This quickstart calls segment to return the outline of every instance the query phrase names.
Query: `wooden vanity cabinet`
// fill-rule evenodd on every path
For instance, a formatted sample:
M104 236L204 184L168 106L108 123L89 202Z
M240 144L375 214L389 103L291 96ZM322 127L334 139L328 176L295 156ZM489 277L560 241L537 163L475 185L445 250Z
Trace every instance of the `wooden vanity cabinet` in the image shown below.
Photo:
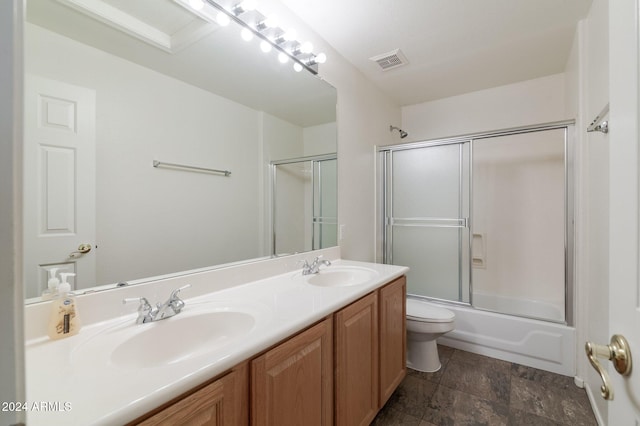
M378 358L378 294L374 292L339 311L334 315L335 345L335 395L336 425L368 425L375 417L379 409L378 390L379 363Z
M251 425L296 426L331 425L333 421L333 318L328 318L291 338L251 361Z
M234 368L230 372L188 395L180 397L177 401L169 405L142 421L131 423L143 426L171 425L190 426L239 426L248 424L248 365L246 362Z
M405 303L406 279L401 277L335 313L334 317L335 327L335 425L369 425L373 419L406 375L406 352Z
M379 298L379 315L380 319L379 350L380 362L379 385L379 408L384 405L406 375L406 277L402 276L388 284L378 290Z

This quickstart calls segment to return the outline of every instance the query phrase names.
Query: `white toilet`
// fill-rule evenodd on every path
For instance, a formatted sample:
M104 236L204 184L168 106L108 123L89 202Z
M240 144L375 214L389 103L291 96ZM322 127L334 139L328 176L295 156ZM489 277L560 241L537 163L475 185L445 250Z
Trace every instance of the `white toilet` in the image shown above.
M453 330L455 323L455 315L452 311L442 308L421 300L407 298L406 307L407 349L407 367L424 372L433 372L438 371L441 367L437 349L436 339L444 334Z

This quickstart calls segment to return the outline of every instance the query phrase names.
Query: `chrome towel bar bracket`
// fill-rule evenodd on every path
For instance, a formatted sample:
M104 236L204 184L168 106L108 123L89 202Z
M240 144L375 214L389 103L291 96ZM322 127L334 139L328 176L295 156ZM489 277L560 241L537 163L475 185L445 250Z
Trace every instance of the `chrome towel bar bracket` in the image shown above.
M609 131L608 120L604 120L604 117L608 114L609 110L609 104L606 104L602 111L596 116L587 129L587 132L593 132L598 131L606 134Z

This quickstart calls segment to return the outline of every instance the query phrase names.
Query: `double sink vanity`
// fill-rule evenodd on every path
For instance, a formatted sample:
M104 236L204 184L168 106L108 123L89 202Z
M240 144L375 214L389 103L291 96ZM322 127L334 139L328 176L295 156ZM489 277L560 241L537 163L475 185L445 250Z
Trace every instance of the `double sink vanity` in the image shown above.
M229 267L107 291L78 296L77 302L83 327L78 335L52 342L45 335L48 303L28 306L26 312L27 404L48 402L48 409L28 411L28 425L152 424L185 424L198 417L200 424L358 424L371 421L405 375L405 267L340 260L338 249L322 251L332 265L320 264L315 273L302 274L299 261L312 259L317 252ZM184 304L178 313L166 319L144 322L140 319L149 313L133 304L123 305L122 300L145 297L151 303L174 299L178 288Z

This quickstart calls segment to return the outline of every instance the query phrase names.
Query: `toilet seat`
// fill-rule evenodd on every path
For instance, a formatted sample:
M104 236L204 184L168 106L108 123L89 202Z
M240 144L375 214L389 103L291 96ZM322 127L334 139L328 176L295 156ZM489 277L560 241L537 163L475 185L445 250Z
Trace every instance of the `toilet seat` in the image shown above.
M455 313L447 309L434 306L425 302L414 299L406 299L406 315L407 319L415 321L437 323L453 322L455 317Z

